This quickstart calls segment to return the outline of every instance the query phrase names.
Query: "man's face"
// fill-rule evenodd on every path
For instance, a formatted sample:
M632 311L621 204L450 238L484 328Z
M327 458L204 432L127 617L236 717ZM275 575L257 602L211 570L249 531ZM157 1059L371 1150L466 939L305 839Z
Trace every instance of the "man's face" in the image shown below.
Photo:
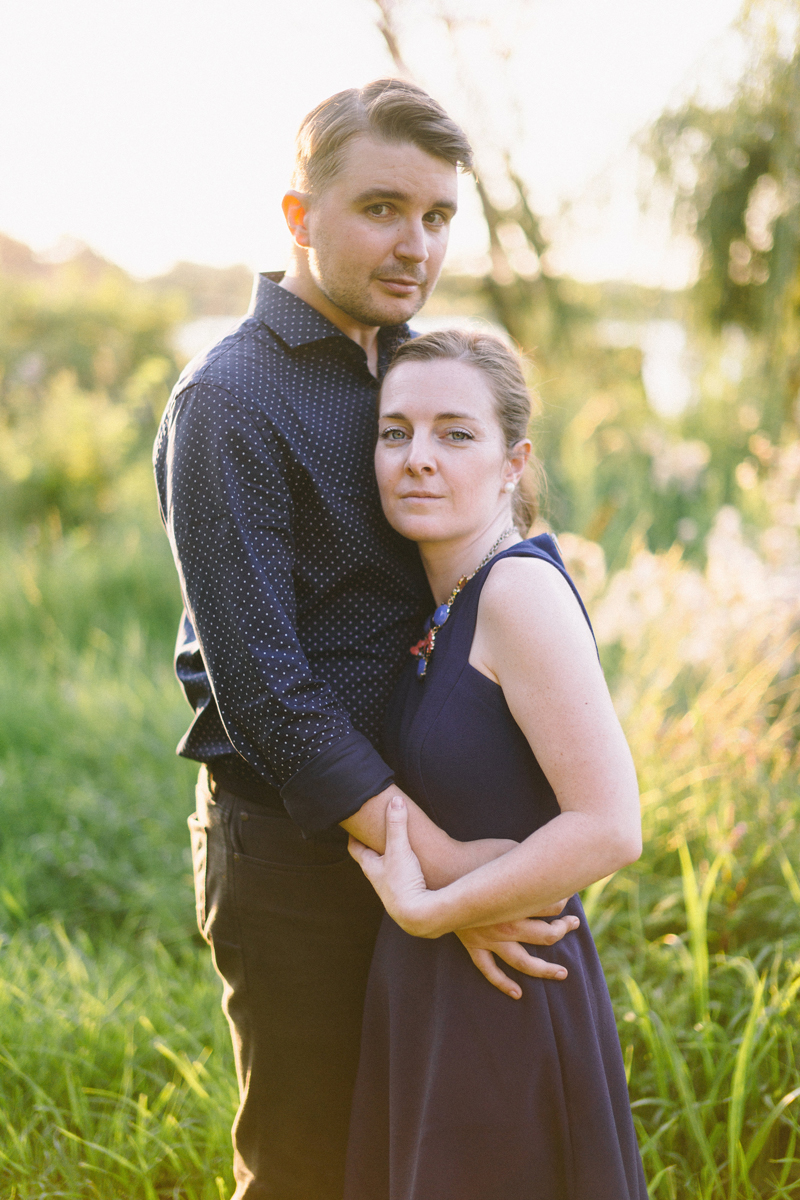
M361 135L347 143L339 173L318 197L312 199L305 219L309 242L308 265L315 284L333 305L366 327L402 324L423 306L438 279L447 245L450 221L456 210L457 174L455 167L441 159L432 157L412 143L390 143Z

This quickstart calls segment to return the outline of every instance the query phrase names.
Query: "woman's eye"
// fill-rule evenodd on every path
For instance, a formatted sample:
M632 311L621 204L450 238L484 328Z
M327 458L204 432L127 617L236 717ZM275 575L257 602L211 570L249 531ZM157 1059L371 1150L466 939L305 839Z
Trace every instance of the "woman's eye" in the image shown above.
M388 427L381 432L380 435L381 440L388 441L399 441L404 440L406 435L405 430L399 427Z
M469 431L463 430L449 430L446 436L457 442L463 442L473 440L473 436Z

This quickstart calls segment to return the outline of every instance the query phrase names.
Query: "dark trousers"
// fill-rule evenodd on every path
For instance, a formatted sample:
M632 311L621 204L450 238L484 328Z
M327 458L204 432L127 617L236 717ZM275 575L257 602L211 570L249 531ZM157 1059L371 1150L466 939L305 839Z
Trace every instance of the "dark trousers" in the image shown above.
M241 1100L233 1128L236 1200L341 1200L351 1096L358 1060L363 1002L371 956L383 910L373 890L346 851L340 831L309 841L286 815L217 788L202 769L197 788L197 811L190 819L199 927L212 949L215 967L224 982L223 1007L231 1028Z

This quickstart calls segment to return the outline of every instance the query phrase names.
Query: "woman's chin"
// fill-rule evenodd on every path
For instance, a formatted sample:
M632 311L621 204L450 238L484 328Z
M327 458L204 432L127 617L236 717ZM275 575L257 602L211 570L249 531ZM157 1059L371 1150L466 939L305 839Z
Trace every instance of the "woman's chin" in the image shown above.
M439 518L431 516L421 516L391 514L390 523L396 531L409 540L417 542L430 542L446 540L453 536L453 532L446 528L446 523Z

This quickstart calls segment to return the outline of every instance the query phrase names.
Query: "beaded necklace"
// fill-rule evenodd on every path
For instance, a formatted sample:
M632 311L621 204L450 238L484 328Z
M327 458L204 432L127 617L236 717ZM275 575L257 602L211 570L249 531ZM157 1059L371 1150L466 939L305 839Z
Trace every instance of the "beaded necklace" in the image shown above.
M458 581L447 601L437 607L432 616L428 618L424 626L425 637L411 648L411 654L418 657L416 672L419 679L425 676L428 663L434 651L436 635L449 618L451 608L455 599L469 581L488 563L504 540L516 531L512 525L501 534L482 561L471 574L461 577Z

